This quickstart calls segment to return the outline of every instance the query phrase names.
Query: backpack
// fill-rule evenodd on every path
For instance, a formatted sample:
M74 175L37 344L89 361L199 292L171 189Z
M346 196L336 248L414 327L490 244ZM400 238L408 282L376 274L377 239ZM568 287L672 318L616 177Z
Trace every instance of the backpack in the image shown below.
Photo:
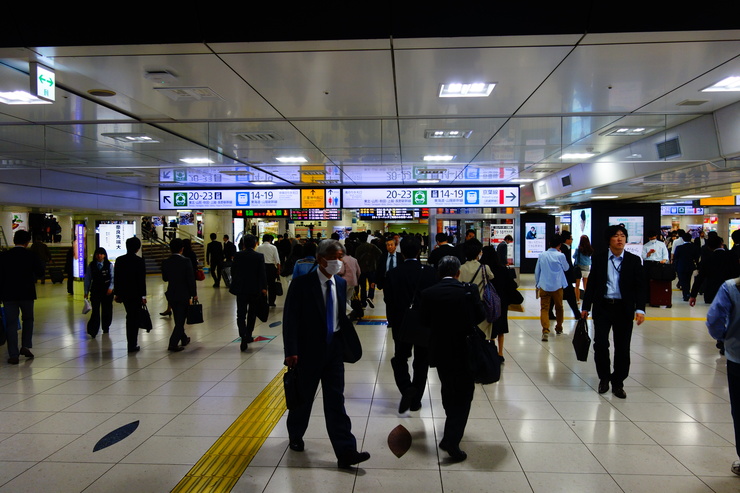
M501 304L501 300L495 288L488 278L485 269L485 265L482 264L470 282L473 283L481 269L483 273L484 285L481 297L486 315L486 321L492 323L500 317L502 313Z

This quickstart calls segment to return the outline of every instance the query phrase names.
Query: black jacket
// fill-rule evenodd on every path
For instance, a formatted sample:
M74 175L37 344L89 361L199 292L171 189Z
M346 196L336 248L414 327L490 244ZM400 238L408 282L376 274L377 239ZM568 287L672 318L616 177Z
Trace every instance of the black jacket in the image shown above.
M619 283L622 300L629 310L645 310L646 298L646 277L639 257L626 251L620 268ZM608 263L611 252L608 250L596 252L592 257L592 265L583 301L582 310L591 311L593 306L593 317L598 317L605 304L604 300L606 294L608 275Z

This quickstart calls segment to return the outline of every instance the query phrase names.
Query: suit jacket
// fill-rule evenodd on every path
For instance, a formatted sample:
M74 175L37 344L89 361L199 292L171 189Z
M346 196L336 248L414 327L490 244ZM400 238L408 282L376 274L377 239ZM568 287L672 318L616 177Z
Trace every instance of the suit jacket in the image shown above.
M485 311L479 296L476 286L464 284L453 278L444 278L434 285L424 290L421 295L421 322L430 329L429 366L440 366L463 367L468 357L466 338L471 332L473 327L485 320Z
M730 279L740 276L740 265L736 257L730 252L724 249L716 249L709 254L700 264L699 269L699 273L696 277L692 287L690 296L696 298L699 290L705 281L704 296L706 302L711 302L724 281Z
M294 279L290 284L286 298L283 313L283 329L284 353L286 357L298 355L298 365L319 365L323 363L327 352L327 347L326 339L327 329L324 298L318 272L314 271ZM333 278L335 284L340 332L349 331L354 333L354 329L346 314L346 282L336 274Z
M36 300L35 281L44 277L45 271L44 262L38 256L28 249L16 246L0 254L0 301L15 301Z
M447 243L439 246L430 252L427 260L427 264L434 267L436 269L439 260L445 256L451 255L452 256L457 256L457 252L452 244Z
M162 277L165 282L169 282L165 293L168 300L179 302L184 302L192 297L197 296L196 282L193 267L190 259L178 254L174 254L162 261Z
M387 264L389 255L388 252L384 252L378 260L377 264L376 275L376 286L380 289L384 289L384 284L387 272ZM405 258L398 249L395 251L396 268L404 262Z
M216 240L214 240L207 244L206 253L206 260L208 264L218 265L222 263L224 259L224 252L222 244Z
M231 270L232 279L229 291L235 295L255 296L259 294L267 288L264 256L252 249L248 249L235 254Z
M573 269L572 254L570 247L567 244L563 243L561 245L560 251L564 254L569 267L567 271L565 271L566 279L570 285L575 282L575 278Z
M404 314L408 309L416 293L416 311L420 305L421 292L437 282L436 270L428 266L422 266L418 260L406 260L396 268L387 273L384 288L384 301L386 305L386 314L391 327L400 329Z
M140 299L146 295L146 268L144 259L133 253L128 253L117 258L115 264L114 289L115 294L122 299L133 300Z
M229 241L223 244L223 252L224 260L226 261L230 261L234 257L237 252L236 246L235 246L233 242Z
M645 310L646 298L646 277L639 257L625 250L619 277L619 287L623 301L630 311L639 310ZM605 304L603 300L606 294L608 275L607 268L611 253L609 249L594 253L592 257L592 265L585 294L583 300L583 310L590 311L593 305L593 316L598 317Z

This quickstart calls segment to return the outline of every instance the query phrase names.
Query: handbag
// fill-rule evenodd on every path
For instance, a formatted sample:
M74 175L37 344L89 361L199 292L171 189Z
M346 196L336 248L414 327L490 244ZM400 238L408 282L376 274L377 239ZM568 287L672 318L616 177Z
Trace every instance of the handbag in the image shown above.
M253 309L251 305L250 308L255 310L256 316L261 322L266 322L269 317L269 306L266 297L260 294L255 299L253 302Z
M205 280L205 274L203 270L201 269L197 269L195 272L195 277L197 281L201 281Z
M83 306L82 313L83 315L89 313L92 309L90 301L86 298L83 301Z
M471 284L475 284L475 279L480 271L482 270L482 275L484 282L484 286L481 295L481 300L485 308L486 318L487 322L492 323L500 317L502 312L501 307L501 300L493 285L488 278L485 269L485 265L482 263L470 282Z
M501 358L498 353L497 347L494 341L485 339L485 335L478 327L474 327L472 331L466 338L466 343L468 355L467 361L470 372L474 377L475 383L488 384L499 381L501 373Z
M580 361L587 361L589 351L591 342L591 339L588 333L588 328L587 319L583 318L580 318L577 323L573 336L572 343L576 353L577 359Z
M190 325L196 324L203 323L203 306L198 301L194 299L187 307L186 323Z
M349 320L345 318L346 322L341 324L341 329L339 332L343 346L343 362L348 363L356 363L362 356L362 346L359 337L353 324Z
M288 368L286 372L283 375L283 382L286 405L287 409L291 410L296 409L301 405L298 369L297 365L292 368Z
M147 305L142 303L139 315L139 327L146 330L149 333L152 329L152 323L150 315L148 310Z

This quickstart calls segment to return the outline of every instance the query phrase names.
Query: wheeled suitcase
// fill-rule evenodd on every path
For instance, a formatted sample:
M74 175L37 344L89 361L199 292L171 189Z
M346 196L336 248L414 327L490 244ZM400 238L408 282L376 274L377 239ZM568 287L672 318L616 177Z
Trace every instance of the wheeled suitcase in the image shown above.
M671 309L672 303L672 281L662 281L651 279L649 282L649 305L653 307L664 306Z
M61 283L63 282L64 278L64 273L62 269L56 268L54 269L49 269L49 273L52 284Z

